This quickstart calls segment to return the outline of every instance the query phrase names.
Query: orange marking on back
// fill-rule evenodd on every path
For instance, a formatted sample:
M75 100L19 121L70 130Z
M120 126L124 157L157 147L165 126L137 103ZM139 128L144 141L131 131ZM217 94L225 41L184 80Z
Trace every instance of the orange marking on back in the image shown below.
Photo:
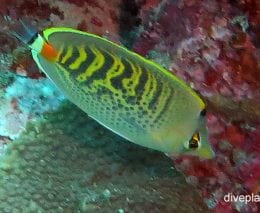
M50 43L49 45L46 41L43 46L41 51L41 55L46 59L50 61L54 61L57 58L58 54L58 53Z

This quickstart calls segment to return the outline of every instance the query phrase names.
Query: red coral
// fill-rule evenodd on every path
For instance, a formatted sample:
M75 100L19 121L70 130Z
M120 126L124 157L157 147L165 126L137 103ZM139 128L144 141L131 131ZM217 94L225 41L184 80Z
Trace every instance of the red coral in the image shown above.
M84 20L78 24L77 29L84 31L87 31L87 24L85 20Z
M259 2L256 0L236 0L238 1L234 1L234 6L239 7L248 17L250 24L252 24L254 27L258 25L259 26L260 21L259 6Z
M149 11L154 8L157 7L160 2L160 0L145 0L143 6L142 5L142 10L147 11Z
M98 17L94 16L91 18L91 23L98 27L102 27L103 25L103 23Z
M233 213L235 212L233 208L232 210L232 206L228 204L228 203L224 201L220 201L214 209L214 213Z
M202 1L196 0L188 1L184 0L177 3L169 2L154 23L145 26L145 30L135 44L134 49L145 56L149 51L167 51L171 56L173 60L172 70L185 81L192 82L195 88L210 101L215 97L221 97L214 102L215 106L209 104L208 123L210 140L216 151L217 157L212 161L199 161L191 157L181 157L175 160L176 166L192 179L196 178L197 183L205 197L213 196L213 200L217 202L214 212L233 212L232 204L223 202L223 196L228 193L248 194L259 189L259 159L255 156L259 156L260 148L259 142L260 134L260 126L250 121L250 117L255 117L254 121L259 121L259 108L257 92L260 86L259 63L259 54L256 47L257 41L255 24L259 15L256 11L256 1L251 0L245 1L208 0ZM244 32L241 26L233 24L230 20L244 13L248 16L249 26L248 32ZM241 207L241 211L250 212L257 207L251 203L246 206ZM248 99L253 99L249 103Z
M17 74L22 76L26 76L31 78L33 79L37 79L43 77L45 77L45 74L39 71L38 67L37 66L32 58L29 54L23 54L23 56L18 58L14 60L13 64L10 66L10 70L15 72Z
M239 127L232 125L231 125L227 127L224 134L224 138L228 139L231 144L238 147L238 148L242 148L245 142L246 137L245 133L243 133Z
M40 19L48 19L52 13L58 16L62 19L64 18L62 11L60 11L58 7L52 7L47 3L39 3L39 1L27 0L25 0L21 2L21 4L16 5L16 7L12 7L13 10L15 8L16 12L18 15L18 17L26 16L28 15L32 16L37 17Z
M79 7L83 7L86 1L84 0L67 0L69 3L74 4Z

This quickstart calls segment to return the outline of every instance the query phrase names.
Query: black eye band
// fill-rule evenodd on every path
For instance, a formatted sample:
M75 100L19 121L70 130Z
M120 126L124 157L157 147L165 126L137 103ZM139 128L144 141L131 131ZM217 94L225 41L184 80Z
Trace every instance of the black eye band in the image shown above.
M189 148L192 149L197 149L199 146L200 141L200 137L199 133L195 132L197 133L194 133L192 137L189 141Z
M206 114L206 109L204 109L200 112L200 116L203 116L203 118Z
M192 149L197 149L199 145L197 140L191 139L189 142L189 148Z

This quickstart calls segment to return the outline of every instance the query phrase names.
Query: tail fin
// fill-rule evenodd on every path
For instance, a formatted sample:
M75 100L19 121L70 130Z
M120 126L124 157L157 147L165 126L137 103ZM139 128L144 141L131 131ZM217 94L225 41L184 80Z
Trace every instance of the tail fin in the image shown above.
M10 27L12 28L11 31L12 31L11 34L24 43L28 45L31 45L37 37L38 35L38 30L29 23L29 21L23 20L19 20L19 22Z

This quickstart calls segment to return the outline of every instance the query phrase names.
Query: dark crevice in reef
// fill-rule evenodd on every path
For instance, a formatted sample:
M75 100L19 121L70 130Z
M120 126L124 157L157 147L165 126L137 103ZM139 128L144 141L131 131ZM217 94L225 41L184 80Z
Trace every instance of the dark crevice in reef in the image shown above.
M122 42L126 47L131 48L132 44L133 44L137 34L136 32L138 28L141 23L141 20L139 16L140 9L144 3L147 1L143 0L136 0L132 1L126 0L122 0L121 4L120 5L119 26L119 33L121 37L122 41Z
M172 161L161 153L138 146L125 140L106 129L90 118L82 111L66 101L57 111L46 114L43 120L36 121L28 124L25 132L8 147L4 160L0 161L0 212L86 212L90 213L103 212L139 212L170 213L174 212L187 213L204 213L209 212L197 190L192 186L186 183L184 177L172 166ZM182 201L184 197L186 202Z

